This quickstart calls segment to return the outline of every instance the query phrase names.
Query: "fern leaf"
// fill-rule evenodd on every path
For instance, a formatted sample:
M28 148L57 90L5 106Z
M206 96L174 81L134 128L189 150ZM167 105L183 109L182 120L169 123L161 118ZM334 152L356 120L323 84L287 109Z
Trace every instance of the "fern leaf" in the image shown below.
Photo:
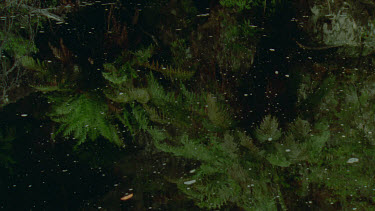
M274 141L278 140L281 136L282 135L281 130L278 129L278 122L276 118L271 116L272 115L267 115L263 120L259 127L256 129L255 134L256 139L261 142L270 141Z

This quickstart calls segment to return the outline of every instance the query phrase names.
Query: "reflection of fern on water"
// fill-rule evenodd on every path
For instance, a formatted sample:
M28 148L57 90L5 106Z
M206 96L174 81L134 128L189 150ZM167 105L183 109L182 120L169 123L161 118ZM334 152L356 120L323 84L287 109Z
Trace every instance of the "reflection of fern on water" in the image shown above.
M0 169L4 168L10 170L11 170L11 165L15 163L15 162L12 157L12 143L16 138L15 133L16 135L15 130L5 127L2 127L0 130Z
M63 68L57 64L49 64L49 62L36 60L31 57L24 57L20 60L23 67L33 72L35 79L35 83L30 85L37 90L42 92L61 91L67 90L71 88L77 79L79 75L79 67L75 65L71 67Z
M70 136L78 140L77 145L81 144L87 140L87 139L94 140L101 136L118 145L122 145L122 142L117 132L117 127L108 119L107 114L108 108L103 99L93 94L83 94L70 96L61 94L62 95L49 96L50 100L54 103L53 110L49 115L53 121L60 123L60 126L55 135L61 134L65 137Z

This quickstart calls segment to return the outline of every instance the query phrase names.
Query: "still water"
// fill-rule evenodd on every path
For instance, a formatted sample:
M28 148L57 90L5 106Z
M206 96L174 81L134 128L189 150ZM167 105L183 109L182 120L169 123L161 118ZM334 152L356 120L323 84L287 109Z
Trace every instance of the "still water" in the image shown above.
M302 1L271 0L123 0L93 1L57 0L48 2L35 0L7 0L0 2L0 51L1 57L0 90L0 208L6 210L358 210L375 210L375 75L374 71L375 35L374 2L361 0Z

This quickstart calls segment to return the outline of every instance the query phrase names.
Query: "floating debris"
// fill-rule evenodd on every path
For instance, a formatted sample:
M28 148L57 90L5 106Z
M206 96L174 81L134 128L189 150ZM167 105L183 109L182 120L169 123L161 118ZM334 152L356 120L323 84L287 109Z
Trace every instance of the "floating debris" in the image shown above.
M195 180L190 180L192 181L187 181L183 183L186 185L191 185L195 183L197 181Z
M206 14L200 14L196 16L198 17L205 17L211 15L208 13L204 13Z
M129 195L124 196L121 198L120 199L120 200L124 201L128 200L133 197L133 194L129 194Z
M351 164L352 163L359 162L359 159L357 158L351 158L346 162Z

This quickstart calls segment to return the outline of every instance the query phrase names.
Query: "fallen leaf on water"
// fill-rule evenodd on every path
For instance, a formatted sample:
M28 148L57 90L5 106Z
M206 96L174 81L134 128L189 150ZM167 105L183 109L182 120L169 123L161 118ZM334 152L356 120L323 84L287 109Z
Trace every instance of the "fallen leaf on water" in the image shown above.
M120 199L123 201L127 200L133 197L133 194L129 194L129 195L124 196Z

